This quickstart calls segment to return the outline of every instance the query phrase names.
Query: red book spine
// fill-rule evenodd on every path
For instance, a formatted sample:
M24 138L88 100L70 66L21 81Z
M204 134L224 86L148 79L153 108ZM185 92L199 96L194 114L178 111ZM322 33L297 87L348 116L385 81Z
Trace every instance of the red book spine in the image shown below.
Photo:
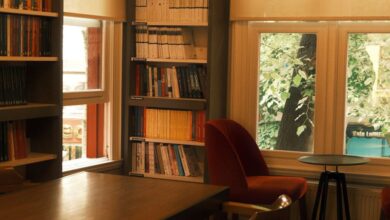
M135 95L139 96L140 94L140 82L141 84L140 79L140 65L138 64L136 65L135 78Z

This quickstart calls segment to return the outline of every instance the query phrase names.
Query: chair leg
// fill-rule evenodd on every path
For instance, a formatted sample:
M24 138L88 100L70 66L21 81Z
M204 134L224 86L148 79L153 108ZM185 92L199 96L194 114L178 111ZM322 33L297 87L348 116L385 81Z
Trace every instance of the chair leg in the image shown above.
M307 220L307 210L306 199L306 195L302 196L299 200L300 217L300 220Z

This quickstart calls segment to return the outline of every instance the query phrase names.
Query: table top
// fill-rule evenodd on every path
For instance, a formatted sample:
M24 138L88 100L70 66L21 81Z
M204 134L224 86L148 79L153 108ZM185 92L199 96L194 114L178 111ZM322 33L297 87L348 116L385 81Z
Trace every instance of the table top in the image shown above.
M370 160L367 158L356 156L345 155L327 154L315 154L317 155L303 156L297 159L300 160L298 161L305 163L317 165L341 166L343 166L361 165L366 163Z
M193 215L200 211L214 207L219 208L222 201L227 199L228 191L227 187L209 185L197 183L192 183L175 181L123 176L97 173L91 173L83 172L38 185L21 191L0 196L0 212L1 219L38 219L42 220L51 219L152 219L189 219L188 215ZM210 201L213 204L205 204Z

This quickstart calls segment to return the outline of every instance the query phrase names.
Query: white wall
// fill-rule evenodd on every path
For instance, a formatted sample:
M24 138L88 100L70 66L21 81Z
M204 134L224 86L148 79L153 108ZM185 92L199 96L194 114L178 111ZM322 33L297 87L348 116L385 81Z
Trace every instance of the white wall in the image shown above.
M231 0L231 11L230 16L231 20L261 20L268 19L272 20L274 18L288 20L299 18L308 19L316 19L320 20L329 19L347 19L352 18L356 19L369 17L379 19L390 18L390 1L386 0Z
M64 0L64 9L65 15L77 14L78 15L88 15L85 17L95 17L107 19L113 19L119 21L124 21L126 17L126 13L125 0Z

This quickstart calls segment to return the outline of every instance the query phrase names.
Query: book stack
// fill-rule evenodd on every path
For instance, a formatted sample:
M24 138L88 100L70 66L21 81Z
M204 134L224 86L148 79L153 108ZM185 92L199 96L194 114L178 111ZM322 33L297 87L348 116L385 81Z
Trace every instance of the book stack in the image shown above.
M48 56L51 54L50 39L50 21L46 18L42 18L31 16L14 15L10 15L2 14L0 17L0 56Z
M204 111L186 111L172 110L148 108L134 108L135 118L135 130L134 132L135 136L151 138L178 140L188 141L195 140L200 142L204 140L204 124L206 119Z
M198 23L203 23L207 22L208 18L208 0L136 0L136 21L162 22L174 22L183 23L187 22Z
M197 57L196 48L194 47L193 32L192 28L170 27L156 27L140 26L136 26L136 54L137 58L151 58L174 59L196 59Z
M176 98L205 98L206 84L206 70L204 66L198 65L164 67L150 66L152 65L137 64L136 67L135 79L136 87L135 95L138 96L163 97Z
M0 161L7 161L26 158L29 150L28 141L26 135L26 128L25 121L10 121L6 122L0 122Z
M0 69L0 106L12 105L27 104L26 95L26 65L2 65Z
M148 142L133 142L131 146L132 156L131 160L132 162L132 172L135 173L161 174L179 176L191 176L195 177L204 175L201 169L203 166L204 157L203 152L205 151L198 150L193 147L179 144L167 144Z
M5 8L21 9L25 10L44 11L51 11L52 9L52 0L0 0L0 7Z

